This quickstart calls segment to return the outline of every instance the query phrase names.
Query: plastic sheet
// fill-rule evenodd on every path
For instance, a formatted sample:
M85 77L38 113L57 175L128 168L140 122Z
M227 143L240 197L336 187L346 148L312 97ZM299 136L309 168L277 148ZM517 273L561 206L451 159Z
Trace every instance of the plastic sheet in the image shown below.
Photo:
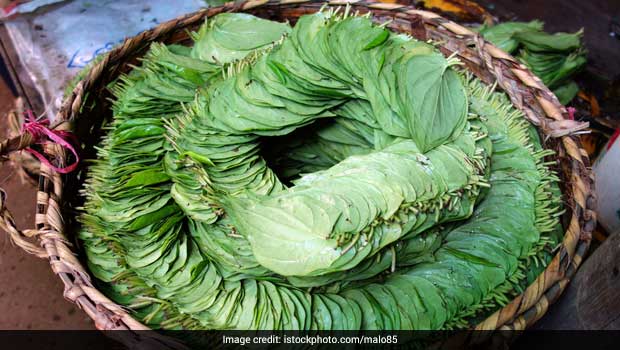
M41 8L34 12L20 15L16 18L6 22L6 27L14 47L23 65L45 103L45 116L52 121L61 103L64 87L79 70L84 67L97 56L110 50L125 39L178 16L195 11L205 6L205 2L198 0L182 0L177 1L159 0L94 1L74 0L55 4Z

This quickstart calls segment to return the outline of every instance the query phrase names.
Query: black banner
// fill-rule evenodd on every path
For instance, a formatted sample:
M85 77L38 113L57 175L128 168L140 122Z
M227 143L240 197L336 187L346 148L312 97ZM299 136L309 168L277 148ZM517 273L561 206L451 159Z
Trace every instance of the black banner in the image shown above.
M0 349L36 350L47 349L69 350L166 349L316 349L434 349L441 350L464 349L508 349L525 350L544 349L548 350L557 349L567 350L574 349L587 350L620 349L620 331L484 331L336 331L330 332L268 331L118 331L0 331Z

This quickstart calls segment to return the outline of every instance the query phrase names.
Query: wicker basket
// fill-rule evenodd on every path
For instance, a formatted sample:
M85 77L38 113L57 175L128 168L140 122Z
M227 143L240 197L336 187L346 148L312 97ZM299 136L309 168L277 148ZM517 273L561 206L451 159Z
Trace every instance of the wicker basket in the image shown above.
M340 6L350 2L353 11L372 12L375 20L382 22L391 20L387 27L393 31L407 33L421 40L431 39L438 42L443 53L447 55L455 53L470 71L487 84L495 84L509 95L512 102L540 132L546 148L552 148L557 152L563 192L567 209L562 221L565 229L564 239L555 256L546 269L524 292L478 325L475 329L486 330L504 329L521 330L530 326L541 317L562 292L580 264L588 248L595 223L593 184L588 155L581 147L579 139L570 134L584 125L568 119L567 111L543 83L515 59L484 40L477 34L464 27L430 12L418 10L413 7L388 3L330 1L327 6ZM36 229L19 231L5 205L5 195L0 196L1 227L8 232L13 241L28 252L49 260L52 269L64 283L64 297L75 303L93 319L97 328L103 330L129 329L134 330L149 329L96 289L87 269L79 258L80 250L72 234L76 226L71 207L79 203L78 190L84 177L85 167L69 175L62 176L43 164L39 180L36 210ZM188 33L202 24L205 18L224 12L246 12L268 19L294 22L302 15L318 11L325 3L302 0L257 0L206 9L162 24L127 40L94 66L65 101L53 128L74 131L84 144L83 158L95 158L93 146L101 138L101 122L110 116L110 94L105 87L120 74L129 71L152 42L179 43L189 42ZM0 156L31 146L34 141L32 135L26 134L0 143ZM69 161L63 149L56 145L49 145L44 151L60 165ZM90 108L94 100L96 105Z

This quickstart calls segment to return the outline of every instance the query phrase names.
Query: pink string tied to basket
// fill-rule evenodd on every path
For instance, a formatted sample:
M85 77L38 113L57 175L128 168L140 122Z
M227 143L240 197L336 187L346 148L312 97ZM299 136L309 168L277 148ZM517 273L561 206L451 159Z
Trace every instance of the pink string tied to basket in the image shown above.
M70 132L59 130L53 130L49 128L50 124L49 120L45 119L40 121L36 119L31 110L25 112L27 116L27 120L22 127L22 133L29 133L34 139L36 144L44 145L50 143L57 144L71 151L75 157L75 162L64 167L58 167L54 165L41 153L29 147L24 150L32 154L42 163L48 166L59 173L66 174L75 170L80 160L77 148L79 149L77 138ZM77 146L75 148L71 141Z

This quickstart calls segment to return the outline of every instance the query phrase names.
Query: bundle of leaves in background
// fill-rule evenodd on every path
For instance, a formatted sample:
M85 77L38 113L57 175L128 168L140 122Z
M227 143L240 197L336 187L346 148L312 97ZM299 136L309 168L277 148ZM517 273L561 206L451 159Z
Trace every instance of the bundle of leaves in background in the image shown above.
M345 12L327 11L301 17L295 27L242 14L222 14L208 20L194 36L193 48L154 43L140 66L114 84L114 119L86 180L81 237L90 267L105 293L151 327L169 329L439 329L467 327L515 297L544 268L560 238L558 218L561 202L555 176L544 158L554 152L542 149L537 133L504 96L463 71L456 59L444 57L435 46L374 25L369 17Z
M543 22L537 21L530 22L506 22L492 26L483 26L478 30L483 37L505 51L514 55L520 60L548 86L556 95L562 104L568 104L580 90L573 78L586 64L586 51L583 46L582 39L583 30L573 33L560 33L550 34L543 31Z

